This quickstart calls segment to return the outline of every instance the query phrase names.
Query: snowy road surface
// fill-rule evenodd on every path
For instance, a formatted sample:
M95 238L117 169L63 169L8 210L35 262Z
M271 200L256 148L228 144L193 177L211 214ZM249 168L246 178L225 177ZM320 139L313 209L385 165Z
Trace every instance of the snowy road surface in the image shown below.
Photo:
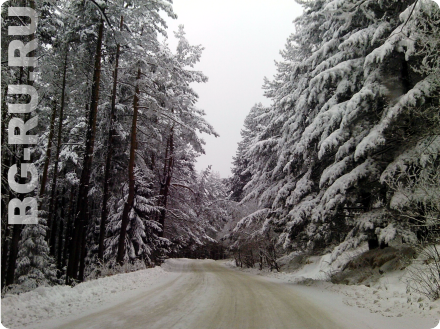
M265 278L228 269L217 262L208 260L182 260L176 259L169 261L164 265L168 271L176 272L166 283L147 290L135 292L127 299L115 297L115 304L107 308L103 308L64 319L58 319L40 324L42 328L102 328L109 329L114 328L183 329L220 328L229 329L262 328L317 329L321 328L334 329L353 328L357 329L370 328L378 329L409 328L433 328L431 319L386 318L357 308L347 306L335 299L335 295L317 288L293 285L272 281Z
M315 329L319 328L338 329L343 328L329 312L323 310L317 305L282 285L264 280L258 277L248 275L228 269L212 261L195 261L191 262L175 260L172 264L177 272L182 270L183 274L166 285L155 289L145 294L141 294L130 301L59 326L63 328L189 328L197 329L202 328L305 328Z

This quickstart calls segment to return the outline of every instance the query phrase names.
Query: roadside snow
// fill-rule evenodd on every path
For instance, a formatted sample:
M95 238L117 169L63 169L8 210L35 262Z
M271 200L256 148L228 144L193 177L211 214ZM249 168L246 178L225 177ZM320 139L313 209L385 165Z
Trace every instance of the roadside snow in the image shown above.
M165 270L161 267L152 268L129 273L118 274L81 283L73 287L67 286L40 287L32 291L17 295L7 294L2 298L1 305L2 324L9 328L19 328L31 324L35 324L44 320L67 316L71 314L78 314L93 308L110 304L116 302L120 302L120 294L125 291L129 294L134 291L136 292L156 286L177 277L178 273L167 272L165 264ZM115 294L118 294L118 299L115 301Z
M395 329L434 328L440 317L440 301L431 302L422 296L412 293L407 293L404 278L406 271L396 271L384 274L382 278L369 287L361 285L357 286L338 285L324 281L330 268L330 254L320 257L310 257L301 268L294 272L270 272L266 270L250 269L243 269L243 271L265 277L269 280L286 284L295 283L295 291L301 292L311 300L319 303L324 309L333 310L336 317L344 319L344 323L353 324L353 328ZM67 286L41 287L33 291L16 295L7 295L2 300L2 324L9 328L45 328L50 321L56 324L69 319L73 321L78 319L78 314L85 316L110 307L123 304L131 300L150 294L156 295L155 290L165 285L171 289L189 280L188 289L198 294L211 284L207 281L195 292L192 286L200 281L199 272L192 273L188 268L190 261L182 259L170 259L160 267L107 277L82 283L74 287ZM204 291L201 305L207 305L217 300L217 295L208 295ZM223 262L227 266L237 269L232 261ZM208 271L208 277L217 274ZM182 272L187 272L188 276L182 277ZM186 295L186 290L180 293Z
M228 261L223 263L228 267L257 275L263 276L287 283L292 283L316 288L341 295L343 304L367 310L371 313L376 313L385 317L401 317L415 319L440 319L440 299L433 302L423 296L407 290L407 286L405 282L407 271L401 270L385 273L376 283L372 284L368 287L364 285L352 285L334 284L327 281L328 275L335 267L330 264L331 254L327 254L322 256L315 256L309 257L305 264L298 270L291 272L271 272L264 268L262 272L255 268L251 269L237 268L234 261ZM413 328L422 328L417 326Z

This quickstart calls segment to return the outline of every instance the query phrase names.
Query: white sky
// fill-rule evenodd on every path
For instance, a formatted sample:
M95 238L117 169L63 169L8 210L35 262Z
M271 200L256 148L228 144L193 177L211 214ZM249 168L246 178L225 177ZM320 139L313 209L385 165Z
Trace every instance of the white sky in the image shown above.
M195 67L209 77L207 84L198 84L193 86L199 96L198 108L204 109L207 114L206 118L220 135L220 138L204 135L206 155L200 156L196 166L197 170L202 170L211 164L213 171L220 173L221 177L231 176L231 163L236 151L237 145L241 138L240 133L246 116L254 104L260 102L268 106L271 102L263 96L262 83L266 75L270 80L276 71L274 60L282 60L279 51L284 48L287 37L294 32L293 20L302 13L302 7L292 0L174 0L173 10L178 16L178 20L168 20L169 24L168 34L170 39L169 43L173 50L176 49L172 31L176 31L179 24L185 25L186 36L191 45L200 44L205 47L200 63Z

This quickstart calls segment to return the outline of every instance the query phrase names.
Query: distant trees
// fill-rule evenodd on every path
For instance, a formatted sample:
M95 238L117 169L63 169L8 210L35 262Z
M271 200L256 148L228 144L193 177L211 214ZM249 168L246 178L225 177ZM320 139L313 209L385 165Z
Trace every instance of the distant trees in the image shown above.
M244 196L243 192L246 185L252 179L251 170L252 165L250 152L255 152L254 149L260 147L257 142L262 138L261 133L265 131L266 126L270 119L270 108L265 108L261 103L255 105L251 110L244 122L244 126L241 132L242 139L238 144L236 155L233 160L232 177L230 181L232 193L231 198L236 201L241 201ZM265 151L263 146L263 152ZM253 168L256 171L260 171Z
M399 234L406 241L414 241L421 232L410 217L415 217L427 224L436 211L438 168L438 60L434 55L438 50L438 23L439 8L431 1L328 1L304 1L305 14L295 20L296 32L288 38L282 62L277 63L278 72L272 81L265 81L265 93L273 102L265 115L268 119L249 144L247 134L243 138L238 152L243 160L235 162L232 191L238 196L243 189L243 201L258 199L260 211L266 211L265 219L256 220L259 216L246 216L246 226L255 225L263 232L270 228L276 232L278 245L286 250L299 250L319 252L334 250L333 257L367 240L372 248L388 242ZM243 172L251 178L243 188ZM235 241L239 241L241 229L237 226Z

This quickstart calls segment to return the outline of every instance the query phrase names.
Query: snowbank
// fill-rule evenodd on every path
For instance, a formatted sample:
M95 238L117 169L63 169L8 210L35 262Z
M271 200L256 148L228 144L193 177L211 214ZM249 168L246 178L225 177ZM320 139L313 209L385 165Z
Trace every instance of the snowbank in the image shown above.
M41 287L29 292L23 293L19 295L6 294L1 303L2 324L8 328L19 328L30 324L34 324L46 319L66 316L72 314L77 314L85 310L87 310L114 302L113 294L125 291L134 291L138 292L149 287L156 286L175 277L177 275L160 267L159 267L128 273L119 274L98 279L81 283L73 287L67 286ZM170 268L170 263L166 265Z

